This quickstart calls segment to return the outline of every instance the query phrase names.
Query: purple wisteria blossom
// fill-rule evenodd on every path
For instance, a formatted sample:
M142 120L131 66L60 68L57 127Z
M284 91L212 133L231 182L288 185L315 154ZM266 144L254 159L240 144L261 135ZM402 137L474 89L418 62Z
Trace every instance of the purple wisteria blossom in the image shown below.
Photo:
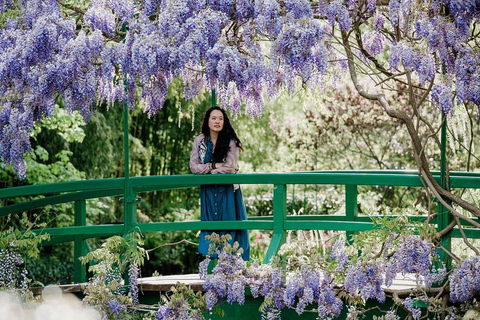
M375 299L381 303L385 302L385 294L381 287L383 283L383 276L380 265L374 262L361 263L363 261L359 261L354 265L353 265L348 269L344 285L345 290L353 297L360 296L364 299Z
M135 304L135 305L139 303L138 296L139 291L138 288L138 284L139 268L137 264L133 263L132 263L129 268L129 273L128 271L130 286L130 296L132 299L133 304Z
M94 30L99 30L103 32L108 36L112 37L116 29L116 25L115 16L112 10L108 8L101 6L91 6L86 12L84 16L84 21L90 25Z
M199 267L199 273L200 279L204 280L206 278L207 274L208 267L210 263L211 260L209 256L206 256L206 258L200 262Z
M466 259L459 267L455 268L449 277L450 285L450 298L452 302L464 302L472 298L480 292L480 256L474 256Z
M169 319L170 315L173 314L173 310L169 307L167 305L164 305L160 306L157 312L157 320Z
M369 32L364 34L364 47L370 55L375 56L379 55L384 49L384 37L381 33L377 32L376 32L371 33Z
M453 96L452 87L451 83L447 82L437 82L433 87L431 93L431 99L433 104L435 105L446 114L452 114L454 105L453 104Z
M374 57L388 50L390 71L413 72L415 81L426 88L432 80L437 82L430 97L445 113L451 113L454 107L449 98L456 95L458 104L472 103L480 107L480 60L469 44L471 26L480 17L478 1L440 0L426 2L422 5L410 0L391 0L386 7L373 0L357 1L260 0L256 1L238 0L150 0L144 1L122 0L92 0L86 9L67 10L55 0L20 1L4 0L0 2L0 13L12 8L19 12L7 20L0 32L0 95L3 99L0 111L0 155L4 163L13 165L18 176L24 179L26 171L24 156L31 149L29 137L35 124L43 118L53 116L56 104L61 102L68 111L79 110L87 122L96 105L126 100L129 109L141 104L150 116L156 115L165 101L170 83L176 78L181 78L185 84L184 97L191 100L205 90L216 90L221 104L238 114L242 107L252 116L260 116L264 105L264 94L271 98L286 89L292 92L300 84L314 89L325 84L327 71L334 71L332 81L338 78L339 66L346 66L345 55L335 36L336 29L350 34L355 23L373 29L371 36L364 39L365 49ZM393 37L392 26L397 27L406 37ZM445 74L447 88L435 75ZM268 46L261 46L262 41L271 42ZM76 13L70 18L66 11Z
M414 301L410 296L403 301L403 305L407 311L408 310L411 313L414 320L416 320L420 319L421 315L421 309L417 307L414 306Z
M390 259L387 265L385 277L385 285L390 286L394 278L400 273L404 275L408 273L414 273L416 276L418 281L424 282L426 286L430 286L435 282L442 282L446 274L445 266L443 265L435 269L433 266L433 260L437 258L437 254L432 243L426 240L422 240L417 236L413 235L402 238L398 248ZM419 278L423 276L423 280Z
M120 314L121 313L126 311L126 306L122 305L117 299L112 299L106 304L109 309L109 313L113 314L117 318Z
M335 270L337 272L341 272L345 271L346 268L348 263L348 257L346 253L345 252L345 242L341 239L337 239L334 244L331 251L330 255L330 259L336 260L338 264Z
M14 6L14 0L0 0L0 14L4 12L9 9L13 8Z
M343 308L343 303L341 299L336 295L334 288L334 282L332 276L325 272L323 278L319 287L318 296L317 303L318 301L318 314L320 318L325 319L331 319L335 318L339 316Z
M245 263L240 255L233 255L222 252L218 254L218 262L212 272L212 276L206 277L203 287L207 292L208 299L207 304L208 308L211 309L217 300L224 299L230 304L237 302L241 305L243 305L245 301L245 288L247 281L247 271Z
M326 15L331 26L334 26L337 22L340 28L340 29L345 31L350 29L352 22L351 18L347 9L342 3L343 2L339 0L335 0L330 3L326 9Z
M4 249L0 249L0 288L5 289L16 289L17 285L24 289L23 287L28 284L24 284L22 279L18 284L17 275L20 267L24 264L24 260L18 252L13 251ZM21 278L26 280L26 274L21 274L25 276Z

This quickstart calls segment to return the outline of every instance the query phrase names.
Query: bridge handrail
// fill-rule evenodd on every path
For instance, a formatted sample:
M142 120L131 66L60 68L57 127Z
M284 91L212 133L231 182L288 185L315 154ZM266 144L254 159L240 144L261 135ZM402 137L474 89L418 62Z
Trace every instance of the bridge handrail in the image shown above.
M417 171L379 170L358 170L356 171L324 171L281 173L256 173L229 175L176 175L164 176L130 177L132 187L150 186L167 187L185 186L192 187L204 184L228 184L232 183L253 184L351 184L345 182L346 177L358 177L360 181L351 182L358 185L422 186ZM36 195L40 195L64 192L86 191L124 188L124 178L114 178L63 182L5 188L0 191L0 199ZM480 173L472 172L450 172L450 179L455 188L480 188L479 181ZM439 179L441 174L437 171L432 171L433 176ZM385 181L391 177L395 181ZM294 183L289 179L294 178Z
M307 229L357 231L368 230L374 227L367 217L358 217L357 212L357 186L366 185L417 187L424 186L417 171L381 170L362 170L360 171L328 171L277 173L261 173L226 175L187 175L131 177L129 181L130 190L125 190L125 178L77 181L7 188L0 191L0 199L40 195L46 195L46 197L0 207L0 217L10 214L43 207L47 205L75 202L75 226L70 227L42 229L35 232L51 234L52 238L47 244L53 244L74 240L75 272L75 281L82 283L85 279L85 266L81 265L77 258L87 253L85 239L129 232L132 226L143 232L179 230L201 230L250 229L273 230L272 240L266 256L265 263L274 254L285 240L286 230ZM152 191L194 187L213 184L235 184L266 184L273 185L273 217L260 217L247 221L226 221L210 222L194 221L150 223L136 223L136 194ZM345 196L345 215L288 216L286 208L286 186L291 184L344 185L346 189ZM86 200L110 196L122 196L129 205L124 215L124 224L86 226ZM480 173L462 172L450 172L450 184L452 188L480 188ZM463 230L469 237L480 238L480 230L468 228ZM454 230L446 237L461 237L459 230ZM440 172L431 172L440 181ZM423 217L414 217L419 221Z

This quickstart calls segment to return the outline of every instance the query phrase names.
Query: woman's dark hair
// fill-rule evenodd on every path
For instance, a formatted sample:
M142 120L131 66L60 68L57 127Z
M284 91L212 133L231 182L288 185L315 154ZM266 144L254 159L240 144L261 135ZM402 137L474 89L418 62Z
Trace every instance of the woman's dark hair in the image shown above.
M222 112L224 121L223 128L219 133L216 143L215 149L213 155L214 161L219 162L223 162L229 150L229 145L231 140L234 140L237 147L243 152L242 144L231 124L229 119L225 111L221 108L217 106L213 106L206 111L205 116L202 123L202 132L206 137L210 137L210 129L208 125L210 116L213 110L218 110Z

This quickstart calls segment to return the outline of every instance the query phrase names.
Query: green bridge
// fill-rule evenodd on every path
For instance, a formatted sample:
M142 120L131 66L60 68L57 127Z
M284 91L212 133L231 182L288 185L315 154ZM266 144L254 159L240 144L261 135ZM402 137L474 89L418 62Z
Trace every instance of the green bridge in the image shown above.
M335 230L351 232L368 230L374 228L368 216L359 216L357 212L357 186L383 186L424 187L417 172L397 171L320 171L311 172L221 175L188 175L139 177L80 181L7 188L0 191L0 198L4 199L27 196L44 195L44 198L0 207L0 217L52 205L74 202L75 217L73 226L60 228L47 228L33 231L40 233L48 233L52 238L42 245L52 245L65 242L74 241L74 282L86 282L86 267L77 259L87 253L86 239L126 234L133 229L143 232L163 232L181 230L222 230L226 229L273 230L273 236L264 261L266 264L284 242L287 230ZM197 187L200 185L232 183L273 185L273 216L250 217L248 221L221 221L213 222L191 221L144 223L137 223L137 194L153 191ZM336 185L345 187L345 215L287 215L287 185ZM95 225L86 225L87 200L96 198L118 196L124 203L124 215L122 224ZM480 173L450 172L450 188L480 188ZM439 215L430 222L442 229L449 224L450 218L448 211L442 210L442 206L438 205ZM480 230L466 224L464 231L468 238L480 238ZM444 236L443 242L448 244L451 237L462 237L460 230L455 229ZM433 172L435 177L440 183L441 177L439 172ZM427 217L415 216L412 220L423 220Z

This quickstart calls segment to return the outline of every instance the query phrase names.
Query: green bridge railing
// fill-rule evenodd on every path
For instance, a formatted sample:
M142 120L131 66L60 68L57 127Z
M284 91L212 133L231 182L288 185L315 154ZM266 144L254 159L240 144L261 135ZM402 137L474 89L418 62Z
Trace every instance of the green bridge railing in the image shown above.
M0 199L39 195L44 195L44 198L0 207L0 217L29 210L36 209L51 205L74 202L74 227L48 228L34 231L50 234L51 240L46 245L74 241L74 282L86 282L86 267L80 263L79 258L87 253L86 239L100 237L125 234L134 229L143 232L176 231L183 230L222 230L226 229L273 230L273 236L264 261L268 262L284 242L287 230L335 230L351 232L369 230L373 228L370 218L357 215L357 186L367 185L386 186L424 187L417 172L397 171L322 171L314 172L220 175L188 175L139 177L68 182L7 188L0 191ZM192 221L137 223L137 194L146 192L199 186L213 184L235 184L262 184L273 185L273 217L252 217L247 221L220 221L212 222ZM345 215L287 215L287 186L296 184L323 185L345 185ZM124 224L96 225L86 225L86 200L112 196L122 196L121 200L125 202ZM480 173L450 172L450 188L480 188ZM480 229L474 228L466 223L465 234L471 238L480 238ZM438 217L430 221L441 229L448 224L449 216ZM453 237L461 237L460 231L455 229L443 237L447 242ZM440 183L441 177L439 172L433 172L434 176ZM418 216L411 219L423 220L427 217Z

